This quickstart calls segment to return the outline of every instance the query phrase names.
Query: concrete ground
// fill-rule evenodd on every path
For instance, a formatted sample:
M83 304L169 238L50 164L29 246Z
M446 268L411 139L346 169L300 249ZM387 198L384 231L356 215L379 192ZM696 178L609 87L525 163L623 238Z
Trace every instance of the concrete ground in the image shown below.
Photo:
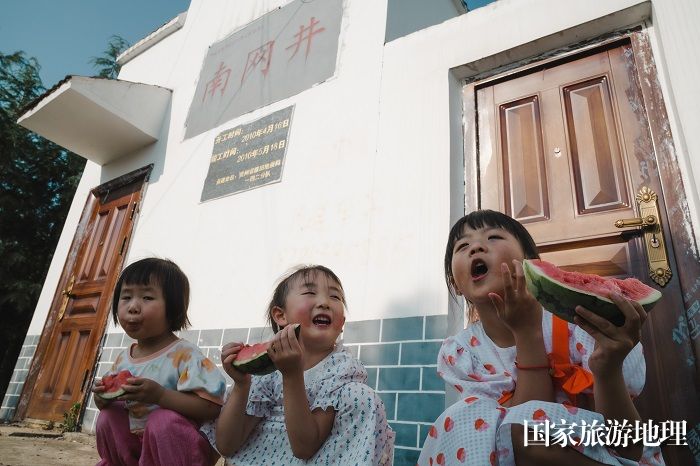
M0 424L0 466L94 466L99 460L95 445L95 437L89 434L79 433L61 433L58 429L49 430L40 427L15 424ZM220 459L216 466L222 465L224 460Z
M57 430L46 430L39 428L25 427L18 425L2 424L0 428L0 466L94 466L99 460L95 446L95 438L91 435L79 433L67 433L63 434Z

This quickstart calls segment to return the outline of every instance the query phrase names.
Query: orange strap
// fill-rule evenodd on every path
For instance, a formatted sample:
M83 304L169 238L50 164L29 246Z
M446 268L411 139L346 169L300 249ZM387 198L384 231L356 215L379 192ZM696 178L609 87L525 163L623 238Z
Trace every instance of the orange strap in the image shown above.
M502 405L512 398L514 394L514 390L510 390L512 391L504 392L502 395L499 399L498 402L501 406Z
M592 374L581 366L572 364L569 352L569 345L568 322L553 315L552 352L549 356L552 369L551 374L555 382L569 397L571 401L575 404L576 396L586 389L592 387L594 380Z

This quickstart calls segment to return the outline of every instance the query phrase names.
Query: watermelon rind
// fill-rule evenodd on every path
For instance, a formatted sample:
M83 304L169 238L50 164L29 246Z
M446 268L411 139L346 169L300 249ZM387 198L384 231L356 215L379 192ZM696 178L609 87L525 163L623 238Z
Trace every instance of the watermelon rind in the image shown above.
M266 351L253 358L246 360L233 362L234 367L241 372L253 375L265 375L275 371L276 367L270 358Z
M528 260L523 260L523 268L528 290L545 309L565 320L573 323L576 315L575 308L580 305L587 309L608 320L617 326L623 326L625 319L624 315L612 300L597 294L573 288L548 276L538 267ZM638 301L646 311L650 310L661 297L661 293L655 289L649 296L642 300Z
M266 375L273 372L277 369L266 351L258 354L252 358L244 360L235 360L232 364L235 368L241 372L257 376ZM295 333L298 339L300 333L300 324L296 324Z
M108 392L97 393L97 397L98 396L103 399L107 400L111 400L119 397L125 394L126 392L125 390L120 388L120 389L114 391Z
M103 375L102 379L103 383L108 383L111 385L112 380L118 380L122 385L126 383L126 379L133 377L133 374L128 370L123 370L116 373ZM118 389L99 393L96 393L96 395L103 399L107 400L111 400L119 397L125 394L126 392L121 386Z

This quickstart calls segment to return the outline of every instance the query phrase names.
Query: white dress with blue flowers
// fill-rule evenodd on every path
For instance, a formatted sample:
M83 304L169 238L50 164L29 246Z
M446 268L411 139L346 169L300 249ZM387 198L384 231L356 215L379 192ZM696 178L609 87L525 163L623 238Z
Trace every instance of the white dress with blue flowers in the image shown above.
M278 371L264 376L254 376L246 409L247 414L262 418L245 443L234 455L225 458L228 464L238 466L276 465L280 466L303 465L336 465L341 466L364 465L387 465L392 463L394 440L394 433L388 425L382 401L367 384L367 372L358 360L339 344L335 350L315 366L304 372L306 392L311 410L333 408L336 412L334 424L329 436L319 450L311 459L304 461L293 456L286 429L284 416L282 374ZM203 424L202 430L215 448L215 422ZM231 394L228 389L226 399Z

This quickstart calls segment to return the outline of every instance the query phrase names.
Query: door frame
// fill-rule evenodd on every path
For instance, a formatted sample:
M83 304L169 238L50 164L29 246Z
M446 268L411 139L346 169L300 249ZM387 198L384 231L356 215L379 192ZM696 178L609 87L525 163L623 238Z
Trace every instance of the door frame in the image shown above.
M462 174L461 182L464 195L461 201L463 210L459 214L479 208L480 203L478 184L472 181L479 179L477 132L478 117L476 113L476 89L495 82L508 80L542 66L571 60L623 42L630 42L634 54L641 91L647 114L650 132L656 154L658 172L663 191L671 237L668 254L675 259L678 269L678 277L686 312L695 301L700 299L700 264L697 260L698 246L690 214L676 147L670 125L666 106L653 55L649 37L640 27L625 32L609 34L575 48L568 47L540 54L515 68L512 64L502 66L461 81L461 115L463 123L461 136L464 144L461 148ZM693 347L696 364L700 364L700 340Z
M141 180L139 207L143 199L154 164L150 164L141 168L120 176L91 189L84 206L52 300L40 338L26 378L23 385L21 394L13 420L20 421L25 418L30 402L33 389L46 356L49 343L58 323L56 318L63 297L62 292L67 286L71 272L76 265L80 248L89 232L88 228L94 211L98 204L101 197L114 190ZM124 253L115 260L114 267L121 269L131 243L131 236L138 218L138 207L128 233L130 239L125 246ZM100 340L102 339L111 313L107 311L103 321L98 323L98 329L101 333ZM86 408L85 400L90 392L86 390L81 403L81 409L78 419L81 420ZM116 279L111 283L107 283L103 293L112 294ZM93 380L97 364L94 364L89 377L89 382Z

